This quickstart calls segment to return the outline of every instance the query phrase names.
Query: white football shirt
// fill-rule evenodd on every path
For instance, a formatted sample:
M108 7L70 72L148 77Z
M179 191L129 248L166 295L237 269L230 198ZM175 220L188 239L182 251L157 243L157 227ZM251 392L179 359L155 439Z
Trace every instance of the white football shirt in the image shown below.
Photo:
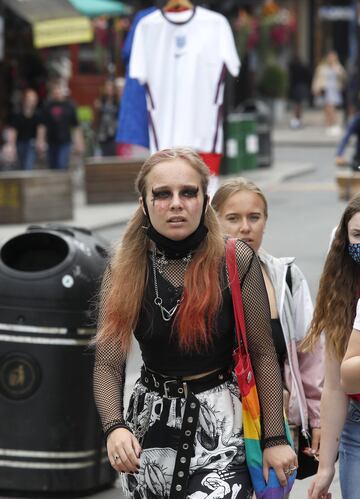
M224 16L201 7L177 13L163 13L157 10L140 21L136 29L130 61L130 76L137 79L146 86L151 148L152 152L168 147L187 146L201 152L222 152L223 137L222 132L225 66L234 77L239 73L240 63L230 25Z

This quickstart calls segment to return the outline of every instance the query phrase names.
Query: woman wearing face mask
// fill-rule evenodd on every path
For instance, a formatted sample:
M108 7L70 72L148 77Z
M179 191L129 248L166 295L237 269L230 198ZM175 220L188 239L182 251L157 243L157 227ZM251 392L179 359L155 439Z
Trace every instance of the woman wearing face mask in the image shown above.
M307 452L315 457L318 455L320 440L320 402L323 379L323 347L320 341L310 353L302 353L298 347L304 338L311 320L313 308L308 285L302 273L292 258L275 258L264 250L261 246L268 215L267 202L263 192L253 183L242 177L225 182L216 192L212 200L212 205L217 213L224 234L239 238L245 242L258 254L270 304L272 333L283 378L284 388L284 401L290 427L293 433L295 445L299 442L299 429L306 438L311 435L311 446L309 441Z
M311 346L324 331L326 348L325 361L325 382L321 402L321 439L320 460L318 472L309 490L309 499L325 498L335 473L336 457L339 449L339 466L341 490L343 499L355 499L359 497L358 479L360 466L360 388L356 395L352 386L347 386L347 379L341 385L341 363L344 358L345 366L349 352L344 356L353 327L359 293L360 271L360 195L358 194L347 205L336 232L326 259L320 282L313 320L310 327L310 333L304 347ZM349 343L350 354L353 343ZM359 328L357 320L354 327Z
M234 319L231 299L224 265L225 245L215 213L208 204L207 191L209 171L198 155L189 149L168 149L154 154L144 163L136 182L140 204L112 258L102 286L94 379L95 400L102 420L110 463L118 471L124 473L124 489L133 498L179 499L205 497L248 499L253 494L245 459L239 391L232 373L232 356L234 336ZM269 467L273 467L284 487L297 464L297 459L284 434L281 378L271 337L269 311L264 283L258 261L252 250L240 241L236 242L236 253L239 275L243 282L243 297L249 347L258 387L263 423L263 472L266 479ZM124 389L126 358L133 336L139 343L144 364L130 400L128 413L124 418L122 397Z

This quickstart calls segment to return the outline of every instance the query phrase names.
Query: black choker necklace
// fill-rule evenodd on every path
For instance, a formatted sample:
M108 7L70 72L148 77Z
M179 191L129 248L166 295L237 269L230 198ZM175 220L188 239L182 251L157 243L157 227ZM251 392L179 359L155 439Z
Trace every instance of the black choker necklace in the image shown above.
M147 235L156 245L159 250L164 253L167 258L174 259L179 259L186 256L197 248L207 235L208 229L201 222L195 231L183 240L177 241L170 239L162 235L150 224L147 230Z

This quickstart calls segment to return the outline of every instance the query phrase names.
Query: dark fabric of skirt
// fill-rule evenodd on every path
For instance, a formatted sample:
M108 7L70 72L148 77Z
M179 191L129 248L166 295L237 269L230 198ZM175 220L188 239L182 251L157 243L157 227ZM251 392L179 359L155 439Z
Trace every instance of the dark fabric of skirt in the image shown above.
M190 499L224 498L229 499L247 499L252 497L252 486L246 465L242 426L242 411L238 387L234 378L218 386L195 395L201 404L196 430L185 496ZM125 494L136 499L171 499L170 492L173 476L177 475L175 464L184 412L185 400L164 398L155 392L151 392L138 381L131 397L126 421L142 447L140 470L137 475L124 474L122 482Z

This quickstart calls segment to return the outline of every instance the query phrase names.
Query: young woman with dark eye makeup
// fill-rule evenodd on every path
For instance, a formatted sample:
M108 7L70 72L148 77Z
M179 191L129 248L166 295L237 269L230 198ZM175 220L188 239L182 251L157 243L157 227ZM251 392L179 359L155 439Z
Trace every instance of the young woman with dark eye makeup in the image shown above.
M95 399L102 421L110 464L122 474L124 492L132 498L171 499L210 497L246 499L252 497L252 486L245 460L240 393L233 373L234 317L225 263L225 243L215 214L208 202L207 192L209 171L198 155L190 149L167 149L154 154L144 163L136 182L139 197L139 207L130 221L122 240L115 250L104 277L101 291L94 377ZM284 470L296 467L297 459L286 438L283 419L282 388L280 372L271 336L269 307L263 278L257 257L250 247L238 240L236 244L236 257L242 288L250 354L256 376L263 421L263 472L266 479L270 467L274 468L283 486L288 483ZM126 416L122 407L127 354L134 337L140 345L143 363L139 379L135 384Z

